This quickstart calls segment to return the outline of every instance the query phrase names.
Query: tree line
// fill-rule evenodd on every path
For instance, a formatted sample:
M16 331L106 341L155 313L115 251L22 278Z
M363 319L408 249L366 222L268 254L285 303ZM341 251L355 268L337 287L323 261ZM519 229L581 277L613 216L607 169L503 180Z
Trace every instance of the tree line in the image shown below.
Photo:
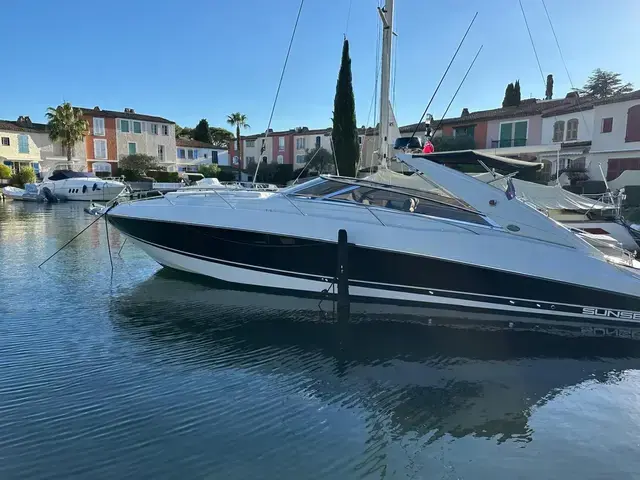
M621 80L621 74L597 68L590 75L582 88L574 88L572 91L576 92L580 97L599 99L603 99L633 91L633 84ZM502 103L502 107L518 106L521 102L520 80L516 80L515 83L509 83L506 88L504 98ZM546 101L553 99L553 88L554 84L553 75L549 74L546 79L545 93L544 97Z

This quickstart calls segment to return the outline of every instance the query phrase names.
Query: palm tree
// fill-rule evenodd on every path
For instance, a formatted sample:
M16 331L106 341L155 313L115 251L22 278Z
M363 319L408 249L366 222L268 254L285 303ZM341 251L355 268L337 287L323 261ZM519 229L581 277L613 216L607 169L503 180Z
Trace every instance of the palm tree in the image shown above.
M55 108L49 107L47 110L46 116L48 120L49 138L54 142L60 142L66 153L68 163L71 165L73 149L76 143L82 141L89 129L88 123L83 117L82 110L73 107L68 101Z
M242 161L243 155L241 137L240 132L240 128L246 129L247 128L251 128L247 122L247 116L238 112L231 114L227 116L227 123L231 125L236 127L237 150L239 159L238 166L239 171L238 176L238 182L240 179L240 173L242 166Z

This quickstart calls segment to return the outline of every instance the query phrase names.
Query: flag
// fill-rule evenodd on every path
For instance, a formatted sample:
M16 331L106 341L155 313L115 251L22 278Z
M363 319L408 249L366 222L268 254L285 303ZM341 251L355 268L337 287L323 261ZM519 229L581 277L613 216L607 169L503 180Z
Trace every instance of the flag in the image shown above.
M505 193L506 196L508 200L510 200L516 197L516 193L514 185L510 176L507 180L507 187Z

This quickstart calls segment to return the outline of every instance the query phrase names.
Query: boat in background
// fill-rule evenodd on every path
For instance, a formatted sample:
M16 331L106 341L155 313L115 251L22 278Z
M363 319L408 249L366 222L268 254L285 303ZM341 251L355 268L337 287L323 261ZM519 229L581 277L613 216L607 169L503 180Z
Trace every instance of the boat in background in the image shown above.
M46 201L45 196L39 193L37 185L33 184L27 184L24 189L16 187L10 186L4 187L2 190L3 195L7 198L13 200L19 201L42 202Z
M125 191L126 185L120 181L103 179L90 172L80 172L64 169L55 170L42 182L37 184L39 192L42 193L44 189L48 189L54 196L61 200L80 201L102 201L107 202L113 200Z

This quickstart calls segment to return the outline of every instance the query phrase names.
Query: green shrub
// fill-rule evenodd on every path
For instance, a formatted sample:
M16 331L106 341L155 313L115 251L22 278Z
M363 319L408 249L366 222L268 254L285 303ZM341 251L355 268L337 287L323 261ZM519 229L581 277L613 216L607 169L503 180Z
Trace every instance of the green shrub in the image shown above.
M23 188L25 184L30 183L35 183L36 177L34 170L30 167L25 167L20 169L20 172L16 173L11 176L11 183L15 186L19 186L17 187Z
M7 179L11 178L12 174L12 171L10 167L6 165L2 164L0 164L0 179Z
M179 182L179 172L171 172L155 170L147 170L147 176L153 178L156 182L169 183L175 183Z
M201 165L198 170L198 173L202 174L204 177L209 178L217 178L221 171L219 166L216 164L211 164L209 165Z
M220 182L222 182L235 181L237 178L237 172L231 169L220 169L220 171L217 177Z

